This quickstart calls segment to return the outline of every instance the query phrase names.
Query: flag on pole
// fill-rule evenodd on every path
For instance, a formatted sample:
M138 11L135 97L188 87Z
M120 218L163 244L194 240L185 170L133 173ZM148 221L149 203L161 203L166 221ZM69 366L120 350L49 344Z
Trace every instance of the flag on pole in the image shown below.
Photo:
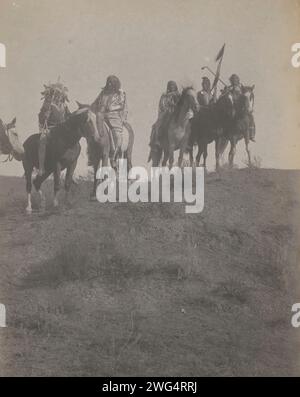
M220 77L221 66L224 54L225 48L225 44L224 44L218 53L216 58L215 61L220 63L218 63L218 64L216 73L212 88L212 91L216 86Z
M215 60L216 62L223 58L225 47L225 43L219 52Z

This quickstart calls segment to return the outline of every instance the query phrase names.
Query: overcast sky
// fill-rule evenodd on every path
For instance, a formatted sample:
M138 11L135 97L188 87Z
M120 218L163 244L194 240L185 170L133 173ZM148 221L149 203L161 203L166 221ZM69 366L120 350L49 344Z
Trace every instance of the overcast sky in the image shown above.
M300 19L299 2L295 0L76 0L18 0L12 1L0 0L0 41L7 46L7 69L0 69L0 116L6 123L17 115L17 128L22 140L32 133L37 132L38 125L37 116L41 105L40 94L44 83L55 81L59 75L69 89L71 111L76 109L75 101L92 102L105 82L107 75L112 74L119 76L128 99L129 117L136 134L134 153L134 164L144 165L147 159L150 128L156 117L159 98L169 79L176 80L179 85L193 84L199 90L203 73L200 67L207 65L215 69L214 59L221 46L226 43L222 74L225 81L233 73L239 74L243 83L256 85L255 117L257 124L257 142L253 147L253 154L262 158L262 166L278 168L300 168L299 152L300 146L299 130L300 120L300 71L291 67L291 45L300 40ZM22 175L21 163L0 164L0 173ZM84 149L79 164L78 173L86 173L86 158ZM245 158L244 145L239 143L239 162ZM211 150L210 164L214 164Z

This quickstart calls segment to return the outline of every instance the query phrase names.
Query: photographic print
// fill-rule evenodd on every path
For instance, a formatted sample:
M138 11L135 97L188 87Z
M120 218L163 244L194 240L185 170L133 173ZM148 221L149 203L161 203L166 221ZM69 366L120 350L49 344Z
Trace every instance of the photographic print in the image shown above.
M300 270L299 266L300 194L300 1L294 0L0 0L0 376L5 377L220 377L300 376ZM133 383L123 390L111 381L102 390L135 392ZM175 385L150 385L148 391L169 390ZM195 385L180 385L178 391L194 391Z

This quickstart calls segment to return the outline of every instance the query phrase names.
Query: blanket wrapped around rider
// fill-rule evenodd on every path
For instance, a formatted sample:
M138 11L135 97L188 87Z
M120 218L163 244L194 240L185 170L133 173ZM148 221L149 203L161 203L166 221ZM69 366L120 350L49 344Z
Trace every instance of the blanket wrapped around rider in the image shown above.
M117 76L108 76L105 86L91 106L92 111L96 114L98 132L101 134L101 132L104 127L103 123L105 122L111 131L111 157L115 158L122 143L122 135L124 123L126 122L128 110L127 108L126 93L121 88L121 83ZM93 165L93 148L89 144L88 151L88 155L89 165Z
M150 146L160 146L163 135L164 128L169 122L171 116L175 109L180 97L180 93L177 86L176 82L172 81L168 81L167 88L166 92L162 94L159 103L158 112L158 116L157 120L152 127L150 142Z

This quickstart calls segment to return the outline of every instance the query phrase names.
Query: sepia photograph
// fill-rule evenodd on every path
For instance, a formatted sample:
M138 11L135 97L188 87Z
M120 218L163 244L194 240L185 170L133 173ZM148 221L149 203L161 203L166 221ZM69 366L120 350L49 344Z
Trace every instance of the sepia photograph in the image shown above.
M174 391L197 393L199 384L174 380L190 377L300 377L300 0L0 0L0 377L94 377L111 379L101 387L103 392ZM165 377L175 381L137 386L130 378ZM113 381L126 376L128 384Z

